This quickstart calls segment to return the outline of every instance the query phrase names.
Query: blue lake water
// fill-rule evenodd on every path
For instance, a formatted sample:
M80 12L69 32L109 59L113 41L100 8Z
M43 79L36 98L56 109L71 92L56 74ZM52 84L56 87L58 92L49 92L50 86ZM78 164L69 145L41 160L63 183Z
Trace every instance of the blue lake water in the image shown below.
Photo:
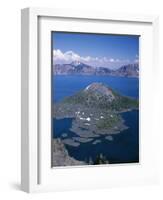
M90 84L94 82L100 82L109 86L113 89L120 93L120 94L132 97L138 98L139 94L139 83L138 78L117 77L107 76L83 76L75 75L77 76L71 75L67 76L61 75L57 76L54 76L53 79L53 86L54 90L53 95L53 101L57 102L63 99L64 97L69 96L74 94L78 91L85 88L86 87Z
M129 112L123 113L122 116L125 121L125 123L129 128L116 135L112 135L113 141L106 140L104 136L100 136L101 143L93 145L92 141L87 143L81 143L79 147L74 147L67 145L65 145L70 155L71 156L79 160L88 161L91 156L94 161L98 154L102 154L107 157L110 163L118 163L139 162L139 110ZM137 98L139 97L139 82L137 78L116 77L102 76L55 76L53 80L53 101L57 102L61 101L64 97L72 95L76 92L84 88L93 82L101 82L109 86L123 95L132 97ZM58 119L60 120L53 119L54 128L53 131L53 137L63 138L63 133L67 133L67 138L70 138L76 136L75 132L70 131L73 119Z

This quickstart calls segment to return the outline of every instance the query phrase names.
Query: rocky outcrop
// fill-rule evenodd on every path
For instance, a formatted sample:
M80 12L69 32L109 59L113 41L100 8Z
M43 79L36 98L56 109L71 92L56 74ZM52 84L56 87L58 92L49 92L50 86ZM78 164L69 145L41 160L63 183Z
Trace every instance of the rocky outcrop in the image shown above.
M94 93L94 95L98 95L99 97L102 96L107 96L107 97L110 102L114 100L115 98L115 97L111 89L112 88L110 88L105 85L101 83L95 83L97 82L93 83L87 86L84 91L87 93Z
M69 156L68 152L65 147L61 140L59 139L53 139L52 148L52 157L53 155L52 163L53 167L58 166L65 166L80 165L84 165L85 163L81 161L79 161L75 159L70 156Z

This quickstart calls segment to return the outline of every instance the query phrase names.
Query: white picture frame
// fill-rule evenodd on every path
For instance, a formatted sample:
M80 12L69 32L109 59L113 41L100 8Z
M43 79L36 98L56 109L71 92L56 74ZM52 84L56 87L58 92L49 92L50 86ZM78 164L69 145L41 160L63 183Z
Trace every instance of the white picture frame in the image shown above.
M154 105L157 99L157 91L154 91L154 97L149 99L150 92L148 91L149 87L152 88L157 85L158 51L158 16L146 16L110 13L98 12L85 12L73 10L69 11L43 8L25 8L22 11L21 31L22 35L21 41L22 47L21 54L22 78L21 87L22 97L21 150L21 186L22 190L27 192L48 191L55 191L77 189L87 189L104 188L118 186L153 184L158 183L158 157L156 153L158 150L158 131L156 119L154 117ZM142 47L140 55L140 66L148 66L148 69L141 67L140 96L140 105L141 109L140 120L141 134L140 143L140 163L132 165L118 165L110 166L106 165L98 166L71 167L51 169L51 158L50 154L51 142L50 136L51 132L50 128L51 108L51 79L50 59L51 54L49 50L51 47L49 33L54 30L83 32L86 27L87 32L101 32L110 33L109 26L106 26L107 22L112 29L111 33L126 34L136 34L142 36L141 43ZM152 115L151 119L149 116L149 108Z

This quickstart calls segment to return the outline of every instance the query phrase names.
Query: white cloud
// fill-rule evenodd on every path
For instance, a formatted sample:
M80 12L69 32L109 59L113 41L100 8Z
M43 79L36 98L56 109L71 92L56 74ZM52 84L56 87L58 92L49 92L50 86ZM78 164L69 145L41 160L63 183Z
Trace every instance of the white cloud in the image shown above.
M68 51L64 53L62 53L58 48L57 50L53 50L53 57L55 61L67 61L68 62L76 60L80 60L80 56L72 51Z
M135 56L134 63L138 63L139 61L139 56L136 54Z
M59 59L59 60L63 60L65 57L63 53L58 49L57 50L53 50L53 57Z
M109 59L110 62L114 62L114 59L112 58Z
M139 61L139 59L135 59L134 62L134 63L138 63Z
M121 67L123 65L130 63L130 60L123 60L118 58L100 57L93 57L89 56L83 57L72 51L71 50L64 53L61 50L57 49L55 50L53 50L53 59L54 63L61 64L68 64L74 61L79 61L92 66L97 67L101 67L116 68ZM134 56L136 57L134 63L137 59L138 61L138 56Z

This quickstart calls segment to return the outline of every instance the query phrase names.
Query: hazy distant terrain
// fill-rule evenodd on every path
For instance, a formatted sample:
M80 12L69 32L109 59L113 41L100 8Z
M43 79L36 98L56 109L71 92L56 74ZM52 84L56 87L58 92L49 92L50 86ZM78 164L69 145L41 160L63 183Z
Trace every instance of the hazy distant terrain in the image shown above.
M94 67L83 63L78 61L75 61L69 64L57 64L53 65L53 73L57 75L96 75L113 76L132 77L138 77L139 75L139 65L138 63L128 64L120 67L120 68L114 70L106 67Z

